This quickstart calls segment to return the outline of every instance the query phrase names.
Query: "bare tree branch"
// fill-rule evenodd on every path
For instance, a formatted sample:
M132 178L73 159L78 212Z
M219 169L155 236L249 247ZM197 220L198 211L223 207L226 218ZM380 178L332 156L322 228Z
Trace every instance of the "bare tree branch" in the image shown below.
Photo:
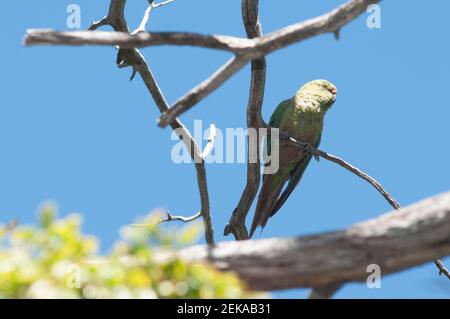
M236 272L248 285L250 289L263 290L274 290L303 287L321 287L333 285L337 282L367 281L367 266L373 264L379 265L383 276L388 274L419 265L450 254L450 191L391 212L374 219L356 224L344 230L315 235L292 238L276 238L256 240L225 242L217 243L213 249L203 246L194 246L179 251L176 255L190 262L209 262L220 270ZM160 259L170 257L170 253L160 255Z
M105 16L105 17L98 21L93 22L89 28L87 29L93 31L101 27L106 25L110 25L109 16Z
M189 222L193 221L199 218L200 217L202 217L202 213L200 212L188 217L182 216L175 216L173 215L169 212L167 212L167 217L164 219L160 220L160 223L163 223L171 221L181 221L186 223Z
M324 151L314 148L310 145L301 141L295 139L287 133L279 130L279 135L283 136L289 142L293 144L298 146L302 150L306 149L309 152L316 157L317 161L319 157L321 157L337 164L346 169L352 173L365 180L373 186L389 203L393 208L398 209L401 207L390 194L383 188L381 184L369 175L342 159L334 155L332 155Z
M93 31L102 26L109 25L117 32L122 32L126 34L129 32L127 23L126 23L124 15L124 11L126 2L126 0L111 0L109 8L108 15L101 20L92 24L87 30ZM92 34L94 32L85 32Z
M248 60L256 59L292 44L321 34L330 32L335 34L338 30L365 11L368 5L379 2L381 0L351 0L345 4L323 15L281 29L264 36L248 39L218 35L204 35L193 33L177 32L141 33L130 35L127 30L121 33L93 32L57 32L50 30L28 30L24 41L25 45L48 44L83 45L87 44L108 45L117 45L123 48L131 48L147 46L168 44L175 45L189 45L226 50L236 53L236 57L231 60L208 79L175 103L172 108L162 114L158 125L165 127L177 117L208 95L234 74L242 68ZM126 0L111 0L121 3Z
M101 32L89 33L81 31L69 32L60 32L49 30L28 30L24 41L26 45L50 44L59 45L118 45L124 48L135 48L159 45L181 45L194 46L231 51L238 55L244 56L250 60L266 55L274 51L315 36L326 33L335 32L364 12L370 4L377 3L381 0L352 0L323 15L288 26L261 37L249 39L220 35L206 35L184 32L162 32L142 33L131 35L124 31L123 33ZM120 3L126 0L112 0Z
M200 153L201 158L206 159L206 157L210 154L214 147L215 139L217 134L215 125L211 123L210 128L210 132L207 145L206 145L201 154Z
M206 176L206 171L204 161L202 157L202 152L190 133L186 127L182 124L180 120L176 119L170 124L172 129L177 132L190 152L191 157L194 161L196 170L198 186L200 194L201 212L204 221L205 233L205 239L208 244L214 244L213 228L210 213L209 197ZM160 112L164 112L168 110L169 106L145 59L137 49L126 49L120 48L118 55L118 65L132 66L134 71L139 73ZM126 0L111 0L108 16L102 20L107 22L99 23L94 23L95 27L89 29L95 28L101 25L111 25L115 31L124 32L129 32L127 24L124 17L124 9Z
M242 68L247 62L245 59L239 56L233 57L215 72L210 77L187 93L187 94L174 103L174 105L167 111L163 113L159 119L158 126L164 127L171 123L178 115L185 112L206 97Z
M167 0L159 3L155 3L154 0L149 0L149 2L151 2L154 8L161 7L159 6L164 6L171 3L175 1L176 0Z
M130 34L135 34L139 33L144 32L146 31L146 27L149 21L150 14L153 9L169 4L175 1L176 0L168 0L163 2L157 3L154 2L154 0L147 0L149 1L149 5L144 14L144 16L138 28Z
M359 177L365 180L373 186L388 202L394 209L400 209L400 206L396 200L384 189L380 183L370 176L344 160L321 150L316 149L307 143L302 142L295 139L285 132L279 131L279 135L283 136L285 140L297 146L301 149L306 150L316 157L317 161L321 157L335 163L348 170ZM318 298L323 297L327 298L329 297L342 286L342 283L333 283L331 285L317 288L317 290L313 290L309 298ZM435 263L439 270L439 274L445 274L450 280L450 274L443 264L441 260L434 260Z
M247 182L239 202L232 214L229 221L224 230L224 235L228 235L232 232L236 240L241 240L248 239L248 234L245 223L246 217L257 194L260 182L260 164L259 151L260 145L259 134L256 134L256 148L251 147L251 143L248 139ZM249 99L247 107L247 127L255 129L257 133L264 125L261 114L264 95L266 74L266 62L264 56L251 61L251 78ZM262 29L259 20L258 5L259 7L259 0L242 0L242 11L243 21L248 38L262 37Z
M324 286L318 287L313 287L308 297L308 299L329 299L344 285L340 283L333 283Z
M202 157L202 153L199 147L186 127L182 124L180 120L178 118L170 124L173 130L177 132L181 132L180 136L188 149L195 164L199 193L200 193L201 211L204 223L205 231L205 238L207 243L211 245L214 244L214 237L213 228L210 211L209 194L207 184L205 163ZM154 100L161 112L168 109L169 107L153 75L143 57L141 55L142 59L137 65L137 69Z
M211 245L214 244L213 228L210 211L209 197L207 183L205 165L201 150L186 127L182 124L180 120L177 119L171 123L171 128L177 132L181 132L180 136L188 149L195 164L196 171L199 191L200 193L201 211L204 223L205 231L205 238L207 243ZM168 109L169 107L153 75L142 56L142 59L137 66L137 69L154 100L161 112Z
M125 48L140 48L148 46L171 45L188 46L192 46L229 51L239 55L243 55L247 54L253 44L244 38L222 35L205 35L197 33L183 32L144 32L132 35L128 33L124 32L94 31L96 32L78 31L66 31L62 32L49 29L28 29L24 41L25 46L48 44L53 45L69 45L73 46L86 45L95 45L118 46Z
M434 260L434 262L437 267L439 271L439 275L443 275L450 279L450 273L448 269L446 268L441 260L437 259L438 260Z

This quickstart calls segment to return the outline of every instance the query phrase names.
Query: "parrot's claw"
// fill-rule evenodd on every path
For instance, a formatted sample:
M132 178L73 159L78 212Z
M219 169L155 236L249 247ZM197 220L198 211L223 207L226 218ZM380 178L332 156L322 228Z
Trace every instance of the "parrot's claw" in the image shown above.
M294 139L293 139L289 133L280 131L279 138L280 142L293 142L303 146L303 150L300 151L307 153L311 155L318 161L320 160L320 152L315 148L308 143L302 143L298 142Z
M304 151L310 154L314 157L316 161L319 161L320 159L320 154L317 150L317 149L313 147L308 143L306 143L304 147Z
M279 141L282 142L286 142L291 141L291 137L289 133L281 131L279 133Z

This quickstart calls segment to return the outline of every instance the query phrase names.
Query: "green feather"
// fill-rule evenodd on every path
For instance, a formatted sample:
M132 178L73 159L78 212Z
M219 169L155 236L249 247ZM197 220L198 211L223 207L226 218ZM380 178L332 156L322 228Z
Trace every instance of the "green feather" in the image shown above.
M277 128L279 128L279 126L287 109L292 105L292 99L287 99L278 104L278 105L273 113L270 118L269 123L270 127ZM270 157L271 151L271 138L269 134L267 137L267 155L269 155Z

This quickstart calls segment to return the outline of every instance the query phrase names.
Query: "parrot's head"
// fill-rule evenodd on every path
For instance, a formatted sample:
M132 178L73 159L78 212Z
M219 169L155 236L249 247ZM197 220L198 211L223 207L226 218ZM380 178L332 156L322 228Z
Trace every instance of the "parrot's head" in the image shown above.
M315 80L309 82L305 84L300 88L299 92L311 96L319 101L319 104L324 111L328 110L333 104L336 100L337 89L332 83L328 81L323 79Z

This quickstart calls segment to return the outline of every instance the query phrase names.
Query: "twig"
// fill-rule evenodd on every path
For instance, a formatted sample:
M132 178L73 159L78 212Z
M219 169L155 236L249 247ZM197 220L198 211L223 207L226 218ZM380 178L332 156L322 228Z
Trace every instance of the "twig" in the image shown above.
M159 223L163 223L173 221L181 221L187 223L195 220L202 216L202 215L201 211L189 217L179 216L175 216L173 215L169 212L167 212L167 216L165 219L161 219Z
M132 35L147 31L146 30L146 27L148 23L151 11L156 8L169 4L175 1L176 0L169 0L159 3L155 3L154 0L149 0L149 5L144 14L144 16L139 26L136 30L131 33Z
M5 230L3 231L9 232L13 230L18 226L19 222L19 220L17 219L12 219L14 220L10 220L7 224L1 226L0 230ZM1 229L2 228L4 229Z
M109 16L105 16L105 17L98 21L92 23L90 27L88 29L89 31L93 31L99 28L100 27L111 24L110 23L109 18Z
M321 157L337 164L363 179L372 185L389 203L393 208L398 209L401 207L390 194L386 191L384 189L380 183L373 178L356 167L352 165L344 160L334 155L328 153L322 150L316 149L307 143L302 142L295 139L287 133L279 130L279 135L283 135L287 138L289 142L295 144L304 150L307 150L312 153L312 155Z
M369 183L386 199L393 208L398 209L401 207L393 198L389 193L384 190L380 183L367 174L340 158L330 154L323 151L318 150L318 154L319 156L337 164L343 167Z
M155 8L162 6L164 6L171 3L175 1L176 0L167 0L160 3L155 3L154 0L148 0L153 4L151 5Z
M126 0L111 0L108 13L106 17L97 22L93 22L91 26L87 29L90 31L93 31L97 29L102 26L108 25L112 27L116 32L122 32L127 35L129 31L128 26L125 20L124 14L124 10L126 2ZM91 34L95 34L96 32L85 32Z
M448 269L446 268L441 260L437 259L438 260L434 260L434 262L437 267L439 271L439 275L445 275L450 281L450 273Z
M279 135L284 137L287 141L299 147L303 150L309 151L314 156L319 156L337 164L363 179L373 186L386 200L394 209L399 210L400 206L396 200L384 189L380 183L370 176L351 164L340 158L318 149L316 149L307 143L295 139L287 133L279 130ZM316 298L319 296L330 296L338 289L342 286L342 283L336 283L331 286L319 287L317 291L312 291L310 298ZM439 274L445 274L450 280L450 274L443 264L441 260L434 260L435 263L439 270Z

